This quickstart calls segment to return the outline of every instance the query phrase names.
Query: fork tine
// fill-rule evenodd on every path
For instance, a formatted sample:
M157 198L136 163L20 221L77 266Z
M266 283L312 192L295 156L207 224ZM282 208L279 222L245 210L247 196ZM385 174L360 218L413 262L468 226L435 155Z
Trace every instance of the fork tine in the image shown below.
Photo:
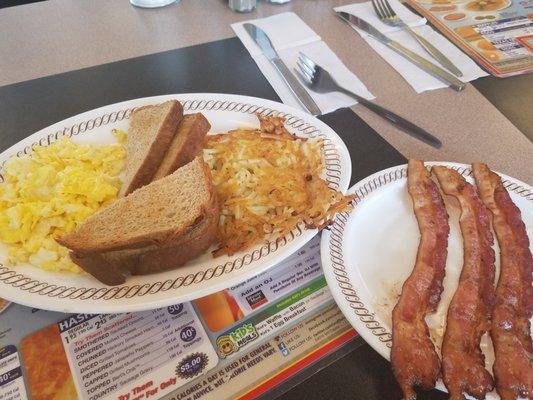
M384 17L378 9L376 4L376 0L371 0L371 2L375 12L379 19L383 19Z
M378 0L380 3L388 18L391 18L395 15L392 15L389 11L390 8L387 8L385 0Z
M317 65L314 61L302 52L299 52L299 59L300 59L313 70L316 69Z
M297 65L299 62L301 69L312 75L314 75L316 71L315 68L313 68L308 64L301 58L299 58L297 62L296 60Z
M294 69L294 70L296 74L306 85L310 85L313 83L312 78L311 78L307 75L304 73L300 72L300 70L296 69Z
M314 75L314 69L311 68L300 59L298 59L297 64L301 71L312 79L313 79Z
M381 1L382 0L376 0L376 3L381 12L381 13L383 17L381 18L388 18L390 17L386 9L383 5Z
M296 63L298 64L301 70L311 77L311 79L315 80L317 71L316 67L311 67L305 60L305 59L300 57Z
M385 5L391 17L395 17L396 16L396 12L394 10L391 6L388 0L382 0L384 5Z

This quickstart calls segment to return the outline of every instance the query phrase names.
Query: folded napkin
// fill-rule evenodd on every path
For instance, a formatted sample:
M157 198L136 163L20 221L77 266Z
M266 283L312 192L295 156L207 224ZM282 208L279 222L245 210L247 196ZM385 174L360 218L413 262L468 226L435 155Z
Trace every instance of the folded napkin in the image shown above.
M426 19L414 14L396 0L389 0L390 5L401 19L448 57L463 74L459 79L466 82L488 75L472 60L442 35L436 32L430 27L426 25ZM361 30L357 30L366 42L399 73L414 89L418 93L448 86L446 84L428 74L397 53L373 38ZM344 11L361 18L381 32L440 67L443 67L430 55L422 47L405 29L386 25L379 20L370 2L365 2L333 8L337 11Z
M265 31L279 55L293 73L297 66L298 52L303 52L318 64L326 69L341 85L365 98L370 99L375 98L360 80L351 72L345 66L335 54L310 27L291 11L266 18L236 23L231 25L236 34L245 46L264 75L284 103L306 111L294 96L276 69L264 55L261 50L247 32L242 25L246 22L251 22ZM339 108L353 105L357 102L347 95L336 92L319 94L311 91L306 89L323 113L331 112Z

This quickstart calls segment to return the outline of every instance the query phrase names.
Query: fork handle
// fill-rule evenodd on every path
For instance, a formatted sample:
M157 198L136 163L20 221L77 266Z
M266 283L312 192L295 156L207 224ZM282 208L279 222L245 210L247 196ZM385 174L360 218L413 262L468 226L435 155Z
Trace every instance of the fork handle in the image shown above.
M436 148L440 148L442 145L441 141L423 129L400 116L391 111L348 90L341 87L338 90L356 99L361 104L399 128L414 137Z
M457 76L462 77L463 73L441 52L432 44L408 25L406 25L406 28L411 35L417 40L419 44L443 66Z

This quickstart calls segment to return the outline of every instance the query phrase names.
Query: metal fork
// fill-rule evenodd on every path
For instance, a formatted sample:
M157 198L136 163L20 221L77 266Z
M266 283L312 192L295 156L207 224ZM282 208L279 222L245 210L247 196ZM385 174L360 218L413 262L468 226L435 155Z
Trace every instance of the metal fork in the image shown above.
M340 92L354 98L361 104L380 116L386 119L390 122L410 135L436 148L440 148L442 145L441 141L421 128L389 110L382 107L350 91L339 85L329 73L300 51L297 63L299 70L295 70L307 87L318 93Z
M418 42L427 52L443 66L457 76L462 77L463 75L461 71L441 52L423 37L416 33L408 24L404 23L389 4L388 0L371 0L374 10L381 21L387 25L395 27L405 28Z

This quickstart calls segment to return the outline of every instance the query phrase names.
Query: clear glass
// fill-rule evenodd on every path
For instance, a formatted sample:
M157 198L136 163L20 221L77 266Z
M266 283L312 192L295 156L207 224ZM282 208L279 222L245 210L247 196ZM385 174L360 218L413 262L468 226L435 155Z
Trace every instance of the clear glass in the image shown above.
M234 11L239 12L251 12L256 8L257 0L229 0L228 6Z
M156 8L166 6L170 4L175 2L179 2L181 0L130 0L130 3L135 6L139 7L148 8Z

